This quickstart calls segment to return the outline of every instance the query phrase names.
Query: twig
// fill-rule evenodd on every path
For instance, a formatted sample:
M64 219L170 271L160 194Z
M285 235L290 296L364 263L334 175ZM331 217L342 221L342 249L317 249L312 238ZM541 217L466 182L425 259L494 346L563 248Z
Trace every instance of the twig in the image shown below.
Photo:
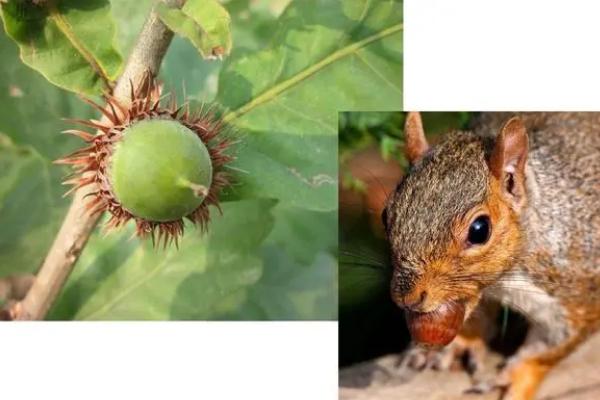
M35 282L23 300L12 307L11 314L15 320L39 320L44 319L63 286L99 219L100 215L90 216L85 209L85 196L95 190L92 184L75 192L74 198L61 227L37 275ZM131 85L139 82L148 71L153 75L157 75L162 60L174 35L162 22L153 10L147 20L130 55L124 70L115 87L113 95L124 104L128 104L130 99ZM186 0L161 0L171 7L181 7Z

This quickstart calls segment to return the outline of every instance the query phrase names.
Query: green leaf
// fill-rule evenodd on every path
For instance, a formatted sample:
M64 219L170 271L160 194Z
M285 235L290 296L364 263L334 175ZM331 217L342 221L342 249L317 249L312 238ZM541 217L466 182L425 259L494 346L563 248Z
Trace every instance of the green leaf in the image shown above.
M337 314L337 261L334 256L337 252L337 212L319 212L298 208L288 207L278 204L273 210L275 226L262 247L263 271L260 280L250 287L242 304L224 317L230 319L285 320L308 319L335 319Z
M14 145L6 135L0 133L0 200L0 219L1 223L0 236L0 277L15 273L35 272L40 259L45 255L46 246L57 228L58 217L62 214L63 202L53 196L54 190L51 185L55 178L49 169L46 162L33 148Z
M245 0L230 0L225 3L227 8L234 21L232 25L232 34L237 52L241 49L254 51L262 49L272 36L273 32L273 22L281 13L290 2L292 0L269 0L265 1Z
M269 46L261 52L232 54L220 76L217 101L231 110L224 118L245 135L235 167L239 169L239 184L229 195L231 199L254 197L276 198L290 205L317 210L332 210L337 208L337 115L339 110L401 110L402 92L402 3L398 1L380 0L376 1L360 0L331 1L327 0L308 0L291 3L279 19L278 27Z
M63 173L68 170L49 165L53 159L57 159L82 145L81 141L68 135L63 135L59 133L70 126L61 119L66 118L88 118L94 116L93 111L76 96L48 83L43 77L31 69L25 67L19 60L16 46L0 31L0 53L3 61L0 65L0 105L0 131L7 135L17 145L33 147L47 162L50 169L57 172ZM50 186L57 187L58 182ZM58 194L63 189L59 187Z
M333 254L337 254L338 234L338 210L325 212L314 211L301 208L289 207L279 204L273 211L276 222L273 231L269 237L268 243L275 245L289 254L294 260L309 266L314 260L317 252L328 251Z
M314 254L314 261L306 265L299 263L275 245L265 248L264 255L265 263L262 279L250 288L246 296L244 304L235 311L226 315L226 319L281 320L335 320L337 315L337 259L327 252L321 252Z
M388 161L394 157L394 156L398 156L400 147L402 142L395 138L387 135L383 135L380 142L380 149L382 157L384 161Z
M223 206L223 216L214 218L208 238L202 238L198 232L191 229L180 243L180 248L154 249L150 243L142 243L137 239L126 241L133 233L133 228L113 233L103 238L96 235L91 239L68 282L51 315L50 319L100 319L104 320L127 319L217 319L235 309L244 299L247 288L260 278L262 271L262 261L257 251L258 246L272 229L273 220L270 210L274 203L267 200L230 203ZM240 226L244 226L244 234L231 241L231 236Z
M80 140L58 133L68 126L60 119L64 117L88 117L92 115L88 107L73 95L50 84L40 75L20 62L16 46L0 31L0 52L3 61L0 65L0 148L0 277L9 274L35 272L43 260L64 216L69 200L61 198L66 189L60 182L68 170L51 165L51 161L81 145Z
M181 9L173 8L169 8L165 3L158 3L156 9L160 17L169 28L176 33L190 40L205 59L221 58L230 54L232 43L230 25L230 16L226 9L216 0L188 0Z
M340 113L339 124L339 131L341 132L348 129L354 129L363 131L383 124L390 120L393 114L390 112L344 112Z
M109 0L90 0L83 2L76 0L60 0L43 2L37 5L29 1L11 0L2 6L2 17L7 34L18 44L23 62L36 70L57 86L79 93L96 94L108 89L121 68L122 60L114 45L115 28L110 12Z

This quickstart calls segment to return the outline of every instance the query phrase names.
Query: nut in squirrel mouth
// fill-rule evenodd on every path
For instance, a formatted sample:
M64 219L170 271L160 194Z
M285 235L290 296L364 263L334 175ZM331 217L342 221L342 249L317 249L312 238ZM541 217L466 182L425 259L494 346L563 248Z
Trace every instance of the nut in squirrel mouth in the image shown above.
M429 312L417 312L405 309L405 314L408 327L413 341L419 344L431 346L444 346L448 344L455 338L463 324L465 313L465 304L452 302L443 304L433 311Z

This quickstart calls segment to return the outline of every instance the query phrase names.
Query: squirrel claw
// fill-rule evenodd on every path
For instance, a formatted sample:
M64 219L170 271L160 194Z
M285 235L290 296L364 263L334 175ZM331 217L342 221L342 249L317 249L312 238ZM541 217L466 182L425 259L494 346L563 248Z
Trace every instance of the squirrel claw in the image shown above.
M481 395L490 393L496 391L500 392L499 400L509 400L513 398L510 394L511 380L510 378L513 365L518 361L518 357L514 357L506 361L498 373L494 377L486 379L476 379L473 381L473 385L464 392L466 394L474 394Z
M428 355L426 350L417 347L413 347L400 357L397 365L399 369L407 369L419 371L424 370L428 363Z
M443 371L462 369L471 375L475 374L480 368L485 354L485 346L480 346L469 340L464 340L459 336L454 341L444 348L436 349L425 348L413 345L401 358L398 364L399 368L420 371L427 369Z
M495 384L491 382L483 381L479 382L477 382L472 386L464 391L465 394L477 394L479 395L488 393L493 391L497 388Z
M474 382L472 386L464 391L465 394L474 394L481 395L490 393L499 390L502 394L507 390L508 386L502 382L496 379L492 379L490 380L479 380Z
M454 360L451 354L445 349L437 350L422 348L423 347L414 346L405 353L400 359L398 365L399 369L407 369L415 371L421 371L426 369L441 370L449 370Z

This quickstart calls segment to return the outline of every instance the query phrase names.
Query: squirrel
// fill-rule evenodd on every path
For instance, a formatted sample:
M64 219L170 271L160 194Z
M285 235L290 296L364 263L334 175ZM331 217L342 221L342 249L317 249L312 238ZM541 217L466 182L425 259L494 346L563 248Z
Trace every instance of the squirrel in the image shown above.
M600 326L600 113L480 113L468 130L450 132L435 146L428 145L419 113L409 112L405 122L405 153L410 165L408 172L388 198L382 217L390 250L392 268L391 293L393 301L405 310L408 326L414 342L430 345L443 345L472 339L471 317L479 315L475 310L487 300L496 301L522 314L531 324L525 342L496 378L493 387L502 389L504 399L523 400L532 399L547 373Z

